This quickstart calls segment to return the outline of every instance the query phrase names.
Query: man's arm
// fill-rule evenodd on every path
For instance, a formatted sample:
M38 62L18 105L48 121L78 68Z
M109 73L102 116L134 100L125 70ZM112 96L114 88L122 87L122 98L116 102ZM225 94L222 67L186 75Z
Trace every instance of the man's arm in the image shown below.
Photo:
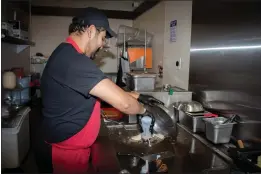
M140 95L140 94L134 91L130 92L127 92L127 93L136 99L138 99Z
M103 100L124 113L129 114L143 114L146 110L143 106L143 105L138 102L136 98L131 95L123 90L110 80L108 79L103 79L92 88L89 93L94 96L95 96Z

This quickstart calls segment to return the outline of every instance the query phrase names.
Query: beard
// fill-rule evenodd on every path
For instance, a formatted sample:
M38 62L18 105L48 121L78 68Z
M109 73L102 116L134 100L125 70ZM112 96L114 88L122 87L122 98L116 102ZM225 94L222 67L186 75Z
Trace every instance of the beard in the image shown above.
M94 60L97 54L100 50L102 48L98 48L91 56L90 58L93 60Z

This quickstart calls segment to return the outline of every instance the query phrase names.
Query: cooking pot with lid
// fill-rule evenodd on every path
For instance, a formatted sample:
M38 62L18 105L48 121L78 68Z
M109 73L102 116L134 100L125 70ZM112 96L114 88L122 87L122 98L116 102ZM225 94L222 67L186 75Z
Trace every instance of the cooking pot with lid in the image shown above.
M187 102L181 103L178 107L178 109L183 111L186 112L192 113L199 112L203 112L204 110L203 106L201 105L202 104L196 101L190 101L192 102Z

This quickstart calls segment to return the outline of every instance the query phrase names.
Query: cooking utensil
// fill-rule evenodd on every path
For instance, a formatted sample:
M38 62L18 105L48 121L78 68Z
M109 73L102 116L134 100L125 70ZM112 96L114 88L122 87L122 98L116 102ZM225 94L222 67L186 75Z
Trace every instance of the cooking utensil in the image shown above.
M232 123L237 117L237 115L234 115L232 116L226 120L223 124L230 123Z
M221 115L234 114L235 110L232 109L231 103L223 101L206 101L208 102L203 102L204 108L206 110L213 113Z
M231 136L231 143L238 147L238 148L242 148L243 146L243 149L252 149L252 150L254 149L261 150L261 142L254 140L256 139L248 140L244 140L236 139L235 137Z
M237 145L238 143L239 148L242 148L240 149L244 148L244 144L242 140L237 140Z
M173 110L168 109L165 107L159 104L156 103L152 106L147 106L149 107L153 107L154 112L155 110L154 119L155 119L154 128L153 126L154 131L160 134L161 134L166 137L172 136L176 136L177 131L176 128L176 119L175 119Z
M172 108L170 109L165 106L163 102L161 103L154 103L155 105L161 109L167 114L168 114L172 121L175 123L177 122L177 120L174 114L174 110L173 112Z
M233 160L237 167L241 169L244 172L257 173L261 172L261 168L257 166L258 160L258 158L261 154L261 150L251 150L247 149L229 148L228 151L229 155Z

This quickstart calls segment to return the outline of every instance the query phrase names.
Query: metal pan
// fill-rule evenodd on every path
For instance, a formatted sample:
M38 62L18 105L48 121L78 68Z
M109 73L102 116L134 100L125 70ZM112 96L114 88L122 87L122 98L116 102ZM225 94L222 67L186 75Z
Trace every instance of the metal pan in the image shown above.
M154 128L153 126L154 131L165 136L166 137L175 137L177 134L176 120L174 116L174 112L173 109L169 109L159 104L156 104L155 102L154 106L147 106L149 107L153 107L153 110L157 113L155 114L154 115L155 122L154 124Z

